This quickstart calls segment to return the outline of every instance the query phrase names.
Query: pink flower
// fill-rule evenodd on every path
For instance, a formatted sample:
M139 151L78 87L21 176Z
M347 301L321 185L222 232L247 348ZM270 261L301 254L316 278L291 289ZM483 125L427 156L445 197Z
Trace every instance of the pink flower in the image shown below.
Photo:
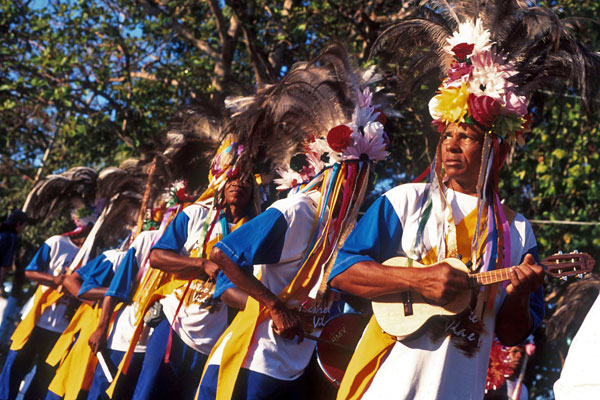
M507 90L504 95L505 111L510 114L515 114L520 117L524 117L527 113L527 101L525 96L518 96L515 92L511 90Z
M474 44L461 43L456 45L450 50L454 53L454 54L458 60L463 61L465 61L467 57L468 56L472 53L474 46Z
M350 137L353 131L351 128L346 125L338 125L330 130L327 135L327 143L331 149L337 152L341 152L347 148L352 142L351 137Z
M453 61L448 72L448 80L445 84L447 85L451 83L456 81L463 80L467 81L474 68L473 66L463 62L460 63Z
M487 95L477 96L473 94L469 94L468 104L470 113L473 118L482 125L489 128L493 123L496 117L501 112L502 104L495 99Z
M529 343L525 345L525 351L528 356L532 356L534 353L536 349L536 347L533 343Z

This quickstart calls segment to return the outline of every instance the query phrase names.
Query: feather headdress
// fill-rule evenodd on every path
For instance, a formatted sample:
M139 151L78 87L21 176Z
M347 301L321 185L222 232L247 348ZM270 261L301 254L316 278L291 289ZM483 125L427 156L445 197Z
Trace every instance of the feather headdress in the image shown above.
M23 208L33 220L54 216L60 209L76 207L77 203L81 205L94 203L96 196L96 182L98 175L95 169L87 167L74 167L60 174L48 175L37 183L28 194L27 199Z
M396 60L405 60L411 73L404 76L407 84L416 82L433 73L444 77L439 93L429 105L433 118L442 126L450 122L463 122L468 118L501 136L519 136L530 123L525 121L527 105L541 107L549 86L557 93L569 89L579 90L587 110L593 110L599 93L600 55L589 50L574 37L571 29L576 21L572 18L560 19L551 9L529 6L518 0L498 0L434 1L425 2L417 17L391 25L384 31L375 44L374 51L388 50Z
M364 97L363 91L376 77L372 70L360 71L350 60L344 48L335 44L330 46L312 61L297 63L290 70L279 82L259 90L254 97L244 99L242 109L235 113L225 128L224 135L232 135L236 141L244 146L244 153L238 161L241 168L262 167L269 171L278 170L287 170L291 159L295 154L306 152L306 147L316 139L325 138L330 129L340 125L352 123L356 106L369 100L365 109L370 111L374 121L379 114L370 105L371 95Z
M572 339L576 334L586 315L596 299L600 290L600 277L596 274L588 274L583 278L569 285L557 303L555 310L547 322L545 332L546 332L547 340L551 342L559 340Z
M186 180L188 189L193 192L204 186L208 183L207 178L210 170L211 160L220 144L224 122L223 111L209 104L198 104L177 113L163 139L163 149L159 158L162 160L165 169L164 174L169 177L162 187L166 187L178 180Z
M127 160L122 164L122 168L108 167L98 172L88 167L74 167L60 174L53 174L47 176L35 185L28 195L25 208L33 220L47 219L54 216L63 209L72 209L71 216L79 231L95 221L111 200L116 213L105 221L102 235L107 243L113 240L116 233L122 233L122 226L128 225L128 221L135 219L135 207L139 207L144 187L145 172L143 163L136 160Z
M244 99L242 106L232 117L223 133L232 136L245 149L236 162L244 170L250 170L258 165L270 172L277 171L282 178L275 180L281 190L293 188L292 191L320 189L322 200L319 205L315 227L328 225L320 234L316 229L309 243L302 270L311 269L310 297L320 300L326 299L325 293L328 272L334 261L337 250L353 226L367 187L370 162L384 159L387 155L386 147L388 142L383 126L383 114L374 104L381 95L371 93L368 86L379 78L373 68L365 70L358 68L351 60L343 46L333 43L312 60L295 64L279 82L259 90L252 99ZM290 165L293 157L300 154L304 156L306 163L298 170L293 170Z

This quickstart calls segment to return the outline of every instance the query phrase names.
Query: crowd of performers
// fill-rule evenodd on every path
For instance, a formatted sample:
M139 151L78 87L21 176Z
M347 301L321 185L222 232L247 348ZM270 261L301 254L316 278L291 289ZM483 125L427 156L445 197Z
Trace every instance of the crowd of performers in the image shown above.
M498 192L499 172L514 145L524 142L532 123L533 91L559 80L567 90L580 90L585 101L597 94L599 57L578 43L550 10L499 0L483 6L476 1L457 3L442 11L432 6L428 19L402 21L387 29L377 43L401 58L420 51L413 73L429 74L435 67L445 75L428 108L441 138L426 182L402 184L383 194L357 219L371 180L372 164L387 158L391 134L385 130L390 94L377 85L377 70L357 68L341 45L328 46L315 60L296 64L278 83L259 89L254 95L229 101L227 118L193 109L179 115L179 125L167 134L168 148L151 158L96 172L83 166L44 179L30 193L28 212L49 215L59 205L75 207L76 230L48 238L26 268L26 277L40 284L15 333L0 378L0 399L14 399L31 367L36 367L24 399L93 399L281 399L307 398L311 384L304 375L326 320L351 308L354 298L398 307L395 311L363 315L368 321L336 391L338 399L482 399L486 393L486 379L494 340L520 355L498 385L487 385L489 399L505 384L503 398L525 395L517 377L523 368L521 344L545 317L541 285L544 276L533 231L525 217L502 204ZM184 186L173 186L175 178L192 180L206 158L194 149L216 148L203 194L190 198ZM395 316L419 315L421 305L448 306L466 295L466 303L448 316L431 318L408 330ZM505 284L473 285L475 273L505 269ZM96 249L108 249L125 230L133 233L125 242L94 257ZM281 198L266 207L269 185L276 186ZM571 382L567 377L561 382L561 398L569 398Z

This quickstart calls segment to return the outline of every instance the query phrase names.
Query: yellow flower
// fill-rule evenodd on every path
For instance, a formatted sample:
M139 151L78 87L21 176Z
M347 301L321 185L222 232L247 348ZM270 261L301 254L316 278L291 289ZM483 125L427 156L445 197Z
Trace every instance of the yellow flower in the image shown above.
M464 118L468 110L468 103L469 93L465 83L463 82L460 88L455 88L454 87L446 88L442 87L439 94L435 96L429 106L434 109L431 115L437 115L445 124L456 122L464 122Z

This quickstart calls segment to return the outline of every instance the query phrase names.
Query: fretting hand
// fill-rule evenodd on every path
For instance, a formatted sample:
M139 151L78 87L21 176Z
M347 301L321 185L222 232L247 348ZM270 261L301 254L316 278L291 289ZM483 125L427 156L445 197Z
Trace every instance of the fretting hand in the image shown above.
M521 264L514 267L510 273L510 283L506 288L507 296L527 296L538 289L538 287L542 284L544 277L544 272L542 267L537 264L534 258L531 254L527 254Z

